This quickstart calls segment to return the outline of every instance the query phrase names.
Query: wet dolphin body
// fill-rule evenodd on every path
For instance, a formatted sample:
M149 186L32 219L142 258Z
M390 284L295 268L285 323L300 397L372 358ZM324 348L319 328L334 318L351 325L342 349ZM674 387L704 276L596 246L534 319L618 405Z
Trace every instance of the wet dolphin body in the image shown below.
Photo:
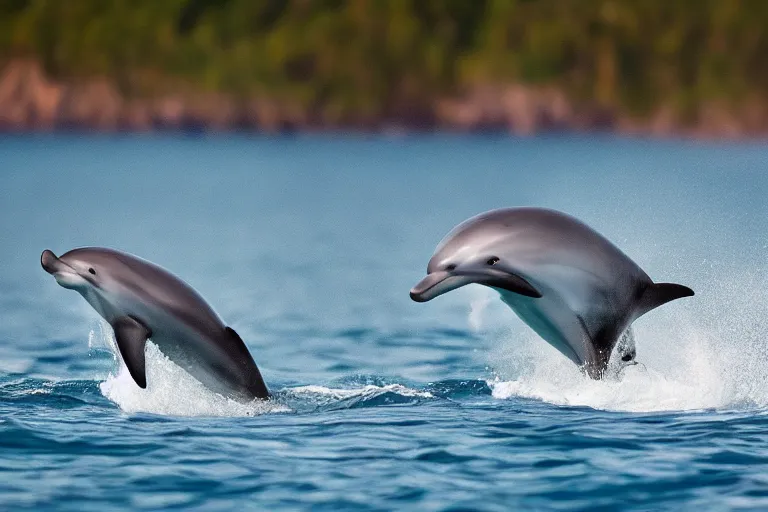
M233 329L224 325L217 315L198 293L185 283L161 267L132 255L111 249L91 247L71 250L59 258L47 249L41 255L41 265L61 286L78 291L95 310L113 327L118 347L123 360L135 382L144 389L147 385L145 370L145 342L150 338L168 358L186 370L209 389L240 400L263 399L270 397L267 388L255 363L241 338Z
M410 291L413 301L423 302L470 283L486 285L498 291L503 301L542 338L583 369L591 378L600 379L604 374L612 352L620 340L618 351L625 364L633 361L635 354L634 339L630 327L633 321L649 311L672 300L695 294L690 288L678 284L654 283L640 267L605 238L575 218L554 210L528 207L499 209L480 214L458 225L441 241L429 262L426 277Z

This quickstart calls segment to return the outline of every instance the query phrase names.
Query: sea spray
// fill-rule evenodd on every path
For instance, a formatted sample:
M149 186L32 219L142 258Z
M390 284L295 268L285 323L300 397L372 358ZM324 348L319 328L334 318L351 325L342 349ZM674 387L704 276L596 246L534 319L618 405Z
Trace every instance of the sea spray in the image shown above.
M768 289L765 275L752 271L719 269L722 273L701 276L696 296L687 301L653 312L636 323L637 359L642 364L625 368L616 379L594 381L585 376L571 363L526 327L495 334L496 343L489 354L495 376L489 383L496 398L526 397L560 405L587 406L597 409L638 412L715 409L726 410L763 409L768 407L768 329L765 324Z
M497 294L487 287L479 286L473 286L468 288L468 292L471 296L470 305L470 310L468 318L469 325L474 332L480 331L484 328L485 314L489 305Z

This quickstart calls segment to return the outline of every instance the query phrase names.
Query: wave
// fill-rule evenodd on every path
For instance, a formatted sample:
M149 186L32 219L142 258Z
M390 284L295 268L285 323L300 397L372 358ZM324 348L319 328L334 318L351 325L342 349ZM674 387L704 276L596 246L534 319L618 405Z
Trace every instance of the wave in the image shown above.
M323 410L351 409L384 406L414 405L435 397L430 392L411 388L400 384L388 384L384 385L366 385L360 388L334 388L316 385L301 386L285 389L277 395L277 399L290 403L295 410L300 411L309 409L314 411Z
M4 403L22 403L26 406L39 406L66 409L79 407L97 403L103 400L96 382L87 380L55 381L27 377L20 374L12 374L0 377L0 399Z

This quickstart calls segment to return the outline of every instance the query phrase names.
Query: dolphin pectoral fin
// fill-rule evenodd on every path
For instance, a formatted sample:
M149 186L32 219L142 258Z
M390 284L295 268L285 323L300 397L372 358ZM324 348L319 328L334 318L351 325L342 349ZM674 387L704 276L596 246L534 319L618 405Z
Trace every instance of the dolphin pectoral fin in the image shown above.
M147 339L151 336L150 330L134 318L127 316L117 318L112 324L118 347L124 363L128 369L130 374L139 387L145 389L147 386L145 368L145 347Z
M673 300L694 295L693 290L685 286L672 283L653 283L644 290L636 309L636 318L664 304Z

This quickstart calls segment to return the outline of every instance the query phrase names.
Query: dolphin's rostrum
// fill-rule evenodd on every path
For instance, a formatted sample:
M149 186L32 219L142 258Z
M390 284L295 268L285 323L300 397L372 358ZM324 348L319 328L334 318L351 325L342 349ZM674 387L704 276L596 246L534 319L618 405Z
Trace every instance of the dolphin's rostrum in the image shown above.
M573 217L554 210L528 207L497 209L476 216L458 225L441 241L429 262L426 277L410 291L413 301L423 302L470 283L482 284L496 289L505 303L542 338L582 368L591 378L600 379L604 374L612 352L620 339L620 358L627 364L635 357L634 339L630 327L633 321L649 311L672 300L695 294L690 288L678 284L654 283L640 267L604 237Z
M95 310L113 327L120 354L133 379L142 389L147 387L145 368L145 342L150 338L168 358L186 370L209 389L240 400L265 399L270 395L260 373L243 341L234 330L226 326L199 294L188 285L161 267L132 255L107 248L87 247L72 250L59 257L49 250L42 251L41 260L42 267L54 277L61 286L78 291Z

